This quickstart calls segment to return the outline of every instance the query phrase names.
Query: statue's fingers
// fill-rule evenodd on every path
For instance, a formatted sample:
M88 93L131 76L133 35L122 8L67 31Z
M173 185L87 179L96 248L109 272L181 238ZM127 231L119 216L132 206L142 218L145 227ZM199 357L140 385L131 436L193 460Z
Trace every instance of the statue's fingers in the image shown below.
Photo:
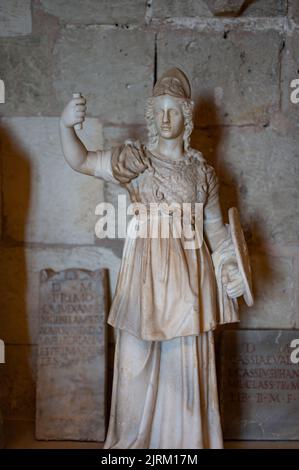
M240 290L236 290L229 292L227 292L227 293L229 297L234 299L242 296L243 294L243 290L239 289Z
M81 95L82 96L80 96L73 98L73 101L80 104L81 102L81 104L85 104L86 103L86 99L85 97Z
M86 111L86 107L87 109L86 105L82 104L76 104L76 111Z
M235 289L233 290L227 290L227 295L231 298L237 298L242 296L243 294L243 290L241 289Z
M230 277L233 278L239 277L240 273L239 274L239 270L237 266L233 266L231 267L230 267L228 272L229 272Z
M241 280L235 280L228 283L226 288L227 292L227 293L230 297L235 298L241 296L243 293L244 288Z
M124 167L122 167L121 170L122 177L123 177L130 180L136 176L136 173L132 172L131 170Z
M75 121L75 123L83 123L85 119L83 118L85 117L80 117L76 116Z
M225 273L226 274L222 274L221 279L223 284L227 285L229 281L229 278L227 274Z

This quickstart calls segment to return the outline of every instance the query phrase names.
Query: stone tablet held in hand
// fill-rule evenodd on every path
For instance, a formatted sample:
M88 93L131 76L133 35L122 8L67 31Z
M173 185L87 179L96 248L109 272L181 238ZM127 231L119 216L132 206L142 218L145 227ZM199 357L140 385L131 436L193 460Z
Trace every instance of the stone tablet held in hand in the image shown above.
M106 281L106 270L89 271L81 269L68 269L60 272L45 270L40 272L40 319L38 354L37 398L36 421L36 438L48 440L67 440L100 441L105 438L105 397L106 351L105 319L107 310Z

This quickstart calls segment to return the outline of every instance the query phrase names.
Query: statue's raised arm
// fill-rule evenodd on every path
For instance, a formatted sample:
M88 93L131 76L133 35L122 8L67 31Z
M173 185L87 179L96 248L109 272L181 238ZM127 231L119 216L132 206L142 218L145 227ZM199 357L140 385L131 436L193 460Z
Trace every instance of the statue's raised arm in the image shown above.
M86 111L86 99L82 96L75 98L73 97L67 104L63 110L60 120L60 135L63 153L68 164L76 171L92 175L96 164L96 156L95 152L89 152L78 137L75 131L75 126L84 123Z
M119 184L125 185L145 170L147 167L143 153L142 147L138 147L131 143L124 144L111 149L105 150L89 151L80 139L75 131L76 127L84 122L86 115L86 100L82 95L71 99L64 108L60 120L60 135L63 153L67 162L75 171Z

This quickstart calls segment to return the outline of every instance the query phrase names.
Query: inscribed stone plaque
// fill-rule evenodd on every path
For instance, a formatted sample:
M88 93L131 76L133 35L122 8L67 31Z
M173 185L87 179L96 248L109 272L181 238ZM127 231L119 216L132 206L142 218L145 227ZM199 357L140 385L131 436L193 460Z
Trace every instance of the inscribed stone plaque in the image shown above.
M104 440L105 430L105 370L106 342L105 338L106 302L105 270L89 271L81 269L69 269L62 271L44 270L40 272L40 319L38 353L37 400L36 421L36 439L100 441Z
M240 440L299 440L299 363L292 362L296 356L296 347L291 347L292 340L299 338L299 330L230 330L224 332L221 339L220 360L220 401L224 438Z

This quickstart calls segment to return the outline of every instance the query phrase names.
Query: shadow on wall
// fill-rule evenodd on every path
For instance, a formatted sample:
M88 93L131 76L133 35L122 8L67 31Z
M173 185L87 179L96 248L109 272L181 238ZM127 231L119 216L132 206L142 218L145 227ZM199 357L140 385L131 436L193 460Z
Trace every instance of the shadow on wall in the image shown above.
M191 145L202 152L205 160L214 167L219 178L221 172L220 191L220 199L224 220L227 224L227 219L228 209L233 206L239 208L239 199L238 184L234 176L230 174L228 179L228 170L225 165L220 149L224 139L225 128L221 124L217 107L213 96L206 96L201 98L195 103L194 114L194 132L191 141ZM226 181L230 181L229 188L224 187ZM226 195L229 194L229 199Z
M206 97L196 101L194 113L195 117L194 122L194 131L191 137L191 146L201 151L207 162L213 166L220 177L220 200L225 223L229 222L227 221L228 208L235 206L239 211L240 204L240 190L237 179L231 173L227 166L223 155L220 155L221 151L221 145L224 138L225 129L221 124L217 109L213 97ZM264 288L271 284L274 277L271 267L270 258L263 252L263 260L262 269L259 269L258 278L255 275L254 266L252 266L253 289L256 301L258 298L256 286L259 281L263 283ZM249 224L244 223L243 227L246 239L250 249L251 259L251 265L253 260L253 254L255 251L254 241L258 240L263 244L263 231L259 221L252 219ZM220 363L221 359L221 353L220 348L222 331L229 329L235 329L239 327L238 323L220 326L215 332L215 342L217 361L217 372L218 384L222 378L220 377L221 369ZM246 307L243 299L239 299L239 303L241 319L242 320L243 315L250 315L250 310ZM241 403L235 402L236 415L240 417L240 424L242 419L241 412ZM223 187L222 180L230 182ZM237 356L238 352L236 349L235 353Z
M28 282L25 250L23 241L25 237L25 231L30 200L31 173L29 160L24 152L18 145L14 136L9 131L1 122L0 129L0 145L2 185L1 191L2 197L2 235L1 240L0 287L0 337L6 343L6 363L1 365L0 384L0 406L5 419L32 419L32 404L35 398L35 385L32 373L32 360L28 322L27 292Z
M222 127L217 107L215 104L214 97L206 95L205 97L201 97L195 104L194 113L194 130L191 139L191 146L202 152L204 157L215 169L220 181L220 200L224 222L228 224L228 208L235 207L240 211L240 195L241 189L238 180L231 172L225 161L225 156L221 154L221 148L225 135L225 127ZM244 221L242 222L245 237L251 253L255 252L255 243L257 240L260 245L266 242L263 238L263 229L258 219L252 219L248 222ZM273 279L270 262L265 253L263 253L265 261L263 267L262 279L266 287ZM254 292L256 295L255 282L256 280L253 271L253 286ZM246 214L240 214L241 219L246 219ZM241 314L243 309L241 300Z
M251 5L260 0L236 0L229 2L230 1L224 2L217 2L217 0L206 0L206 2L210 8L213 13L217 16L224 17L238 17L242 15L247 9Z

